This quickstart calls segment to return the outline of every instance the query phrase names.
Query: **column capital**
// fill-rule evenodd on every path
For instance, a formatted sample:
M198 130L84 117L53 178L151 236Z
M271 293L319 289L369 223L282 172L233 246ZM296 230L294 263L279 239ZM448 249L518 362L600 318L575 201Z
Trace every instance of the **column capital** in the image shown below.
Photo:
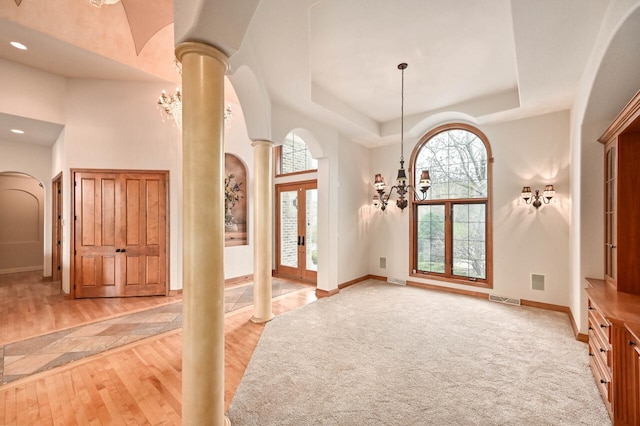
M182 58L189 53L195 53L211 57L217 60L224 65L225 73L229 70L229 59L223 52L212 46L204 43L188 41L179 44L175 50L175 54L178 61L182 62Z
M260 146L266 146L273 147L275 146L274 142L267 140L252 140L251 146L252 145L253 147Z

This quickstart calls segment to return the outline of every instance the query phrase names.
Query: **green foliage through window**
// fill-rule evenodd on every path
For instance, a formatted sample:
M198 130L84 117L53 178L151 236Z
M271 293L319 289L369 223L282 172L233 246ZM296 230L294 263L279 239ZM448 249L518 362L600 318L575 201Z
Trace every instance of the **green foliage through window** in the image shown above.
M416 202L415 219L415 237L416 257L413 268L420 272L440 274L446 277L474 280L487 280L487 239L488 187L489 177L487 149L482 139L472 132L461 128L450 128L436 134L419 146L413 169L418 174L424 169L428 169L431 175L432 185L426 201ZM420 175L416 175L413 181L418 181Z

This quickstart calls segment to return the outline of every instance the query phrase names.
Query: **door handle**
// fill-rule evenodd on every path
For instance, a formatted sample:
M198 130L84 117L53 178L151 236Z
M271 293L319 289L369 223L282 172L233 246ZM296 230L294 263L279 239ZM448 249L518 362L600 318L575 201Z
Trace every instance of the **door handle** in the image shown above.
M126 249L122 248L124 249L121 249L122 254L123 253L126 252Z
M300 245L304 246L305 244L305 236L302 236L302 244Z
M300 246L301 244L301 238L299 235L297 238L297 245Z
M115 252L117 253L121 252L121 249L116 249Z

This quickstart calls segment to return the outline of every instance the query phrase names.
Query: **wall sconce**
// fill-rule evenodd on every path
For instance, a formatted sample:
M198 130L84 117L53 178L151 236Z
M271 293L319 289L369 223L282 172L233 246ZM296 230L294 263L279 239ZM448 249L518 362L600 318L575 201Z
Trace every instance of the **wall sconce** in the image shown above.
M537 209L542 205L542 201L544 204L549 204L551 199L555 196L555 191L553 185L546 185L541 197L538 190L534 190L536 191L532 195L532 191L530 187L526 186L522 188L521 196L526 204L531 204L533 200L533 206Z

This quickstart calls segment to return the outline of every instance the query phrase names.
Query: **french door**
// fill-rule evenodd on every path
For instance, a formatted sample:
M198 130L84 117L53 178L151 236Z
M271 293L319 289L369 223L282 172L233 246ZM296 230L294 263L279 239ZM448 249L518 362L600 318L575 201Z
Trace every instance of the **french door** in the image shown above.
M289 184L276 185L277 207L277 230L276 234L277 246L276 255L278 276L286 277L315 283L317 279L318 249L317 228L317 221L318 193L316 180Z

